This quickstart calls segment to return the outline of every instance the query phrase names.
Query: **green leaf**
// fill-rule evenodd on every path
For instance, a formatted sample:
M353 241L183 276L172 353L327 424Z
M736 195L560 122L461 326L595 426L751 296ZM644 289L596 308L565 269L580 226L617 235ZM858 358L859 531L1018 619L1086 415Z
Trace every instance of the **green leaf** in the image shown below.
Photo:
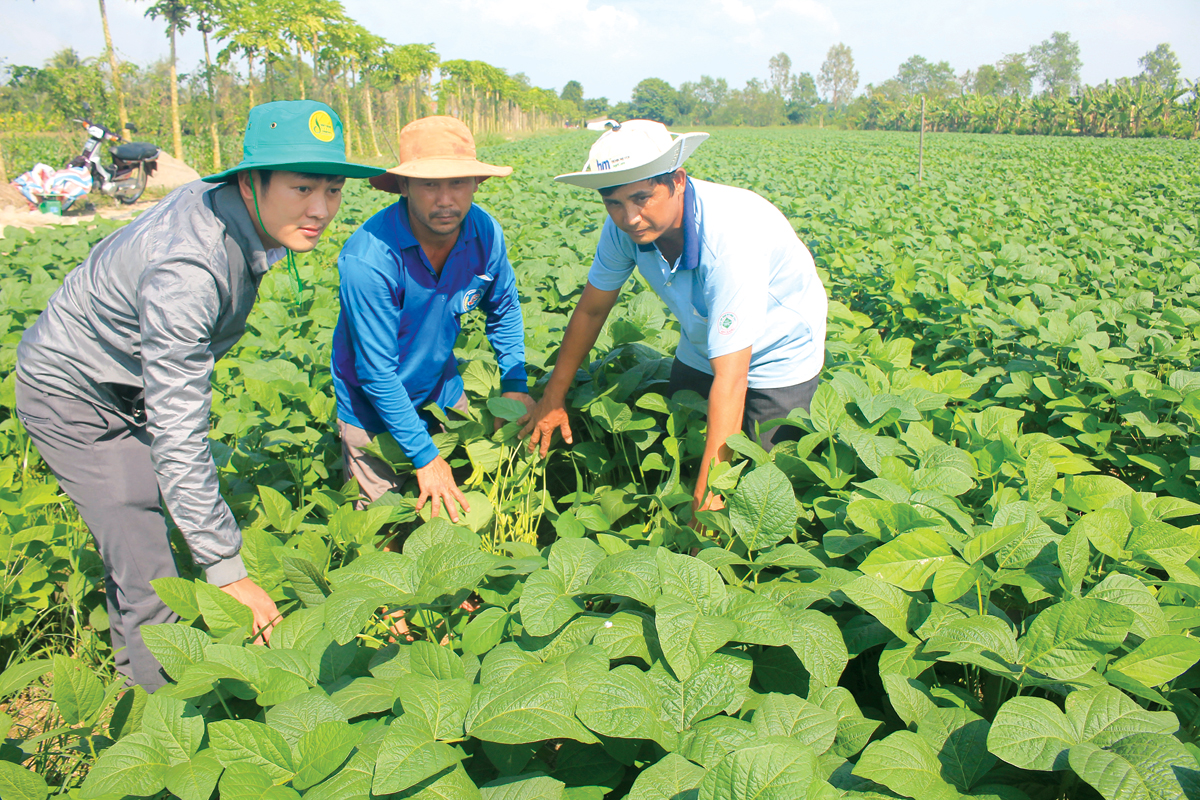
M827 383L821 383L816 390L812 399L809 412L809 416L815 430L821 433L835 433L848 417L845 407L845 402L835 389Z
M593 638L593 644L605 650L612 661L634 656L649 664L652 660L651 643L657 648L657 636L651 616L638 612L622 611L616 613L602 623L602 627L596 633Z
M1136 616L1130 631L1144 640L1168 633L1167 619L1156 597L1141 581L1131 576L1113 572L1108 574L1104 579L1090 589L1087 594L1088 598L1104 600L1131 610Z
M291 783L296 789L303 790L315 785L330 775L344 763L354 749L359 738L348 723L340 721L326 721L317 724L313 729L302 736L296 746L295 758L296 776Z
M437 679L414 673L404 679L399 698L407 724L425 731L434 738L442 740L459 739L463 734L463 722L471 700L471 682L464 678L450 679Z
M1044 699L1031 697L1015 697L1004 703L998 711L988 733L987 742L990 752L1007 762L1023 769L1042 770L1059 770L1067 768L1067 751L1081 740L1081 733L1053 703Z
M336 590L357 589L372 593L381 598L381 603L402 604L408 603L418 587L415 560L404 554L387 551L377 551L360 556L347 566L330 573L330 579Z
M917 612L912 598L900 589L871 576L863 575L841 587L841 591L856 605L873 616L900 639L910 642L916 640L909 631L913 620L909 619Z
M564 800L564 782L536 772L530 775L523 775L501 778L480 787L482 800Z
M704 770L678 754L670 753L663 758L640 773L625 800L682 800L687 797L686 792L697 788L704 775Z
M195 582L197 605L205 623L214 636L221 637L238 632L249 633L253 622L253 615L250 609L216 586L202 582Z
M1103 508L1082 516L1071 529L1072 533L1079 532L1100 552L1112 558L1123 559L1128 556L1126 547L1131 529L1129 518L1125 512L1112 508Z
M1124 639L1134 620L1134 612L1109 602L1087 598L1068 601L1054 605L1039 614L1019 642L1020 648L1019 662L1027 669L1037 671L1053 678L1069 680L1079 678L1093 668L1099 656L1117 647Z
M733 620L701 614L695 606L684 599L663 593L656 602L655 624L661 650L672 670L680 680L686 680L710 655L733 639L739 628Z
M1105 475L1066 475L1062 501L1070 508L1084 512L1093 512L1104 507L1114 499L1131 494L1134 490L1117 478Z
M1133 651L1110 664L1108 669L1120 672L1147 686L1159 686L1172 680L1200 662L1200 641L1185 635L1164 635L1147 639Z
M585 687L579 698L576 713L583 724L596 733L613 738L644 739L657 739L659 733L657 719L657 701L653 685L645 673L633 666L623 664L608 672L599 680Z
M936 753L927 741L914 732L898 731L881 740L871 743L862 754L853 770L854 774L867 778L886 787L899 795L926 800L959 800L959 792L941 776L941 766Z
M900 719L907 725L912 725L935 709L936 705L927 688L920 681L897 674L882 674L881 679L889 700Z
M482 690L474 697L465 719L465 730L468 735L484 740L504 744L520 744L556 738L574 739L587 743L596 743L596 739L575 717L576 695L569 682L564 665L560 663L522 672L509 681L492 681L484 683ZM489 658L500 651L493 650Z
M15 764L5 761L0 761L0 796L8 800L45 800L49 793L49 788L44 779L35 773Z
M971 711L961 708L936 708L918 722L917 733L931 745L941 765L941 775L962 791L968 791L989 772L998 759L988 751L987 742L990 725L986 720Z
M1179 729L1179 720L1169 711L1151 712L1144 709L1123 692L1110 686L1099 686L1073 692L1066 699L1066 717L1079 733L1079 742L1088 741L1101 747L1108 747L1127 736L1140 733L1173 734Z
M760 737L777 736L791 737L805 744L811 745L818 755L827 751L833 744L837 730L837 720L835 716L821 707L793 695L771 693L766 695L754 712L751 720L755 731Z
M55 655L54 660L53 698L61 715L68 725L88 724L102 708L105 698L104 688L99 679L81 663L65 656Z
M723 650L713 654L685 681L677 681L659 661L653 664L648 674L654 686L659 702L658 712L660 723L665 731L684 732L698 722L723 712L733 713L742 708L753 669L753 662L741 652Z
M5 698L23 690L30 684L54 668L53 660L45 660L36 660L19 663L0 673L0 698Z
M958 560L942 537L933 530L920 529L903 533L872 551L859 566L863 573L908 591L919 591L931 586L935 574L945 563Z
M781 470L771 462L757 467L739 481L738 487L728 498L729 515L735 531L749 550L755 551L771 547L794 532L799 512L791 483Z
M147 698L143 713L141 730L150 735L167 756L170 765L191 761L200 748L205 732L205 722L198 709L190 703L158 693Z
M294 697L266 711L266 720L271 728L281 734L286 741L294 745L307 733L315 729L319 724L329 721L347 722L347 716L338 705L321 691L316 691ZM391 703L391 692L389 687L388 696L388 708Z
M196 619L200 614L196 598L195 581L177 577L165 577L152 580L151 584L159 598L173 611L185 621L190 622Z
M823 688L813 686L811 690L809 699L834 715L838 724L836 737L831 752L835 757L848 758L858 753L865 747L873 733L883 723L864 717L850 692L843 687L838 686Z
M1062 571L1064 587L1069 595L1078 596L1082 582L1090 565L1091 551L1087 537L1080 530L1074 529L1059 541L1057 550L1059 564Z
M237 763L248 763L262 768L275 782L291 779L295 772L289 745L280 733L266 724L244 719L216 721L208 725L211 751L226 768Z
M165 754L147 733L135 733L127 736L103 752L89 772L81 791L82 798L98 798L108 794L146 796L155 794L164 788L169 765Z
M1069 758L1070 768L1108 800L1171 800L1200 796L1200 772L1195 759L1175 737L1152 734L1136 734L1115 742L1110 749L1102 749L1091 743L1080 743L1071 748Z
M330 778L305 792L305 800L340 800L369 798L373 780L379 740L372 746L361 744L351 756L348 762Z
M582 589L582 593L592 595L613 595L627 597L638 601L647 606L651 606L659 592L659 572L654 549L642 547L620 552L607 557L597 565L587 585Z
M471 619L463 631L461 645L464 652L482 656L492 649L503 639L509 627L511 615L502 608L488 607L476 613Z
M397 722L391 726L380 748L376 765L372 793L378 795L395 793L405 791L449 768L456 766L465 756L460 750L435 740L424 731L401 722Z
M836 685L849 660L847 648L836 622L829 615L808 609L802 611L789 613L788 620L791 630L786 642L812 676L827 685Z
M670 594L691 603L703 614L718 615L724 610L727 594L725 582L714 568L694 557L674 553L660 546L654 550L661 583L661 591L665 594Z
M177 763L168 770L165 777L166 787L169 792L180 800L209 800L224 769L218 760L209 753L202 753L185 762Z
M219 797L223 800L261 800L273 787L271 776L259 765L246 762L237 762L227 766L219 781Z
M528 410L523 402L512 398L500 397L489 397L486 403L489 411L493 416L510 421L516 421L527 414Z
M814 750L798 742L785 741L772 742L733 751L725 756L718 765L707 772L699 784L698 800L736 800L752 798L763 800L790 800L807 797L810 785L821 779Z
M312 562L305 558L290 556L283 556L282 565L285 576L294 591L304 605L310 608L323 604L330 592L328 583L320 568Z
M574 593L566 585L561 576L545 568L532 572L526 579L519 603L521 618L526 630L533 636L549 636L584 610L582 603L574 598ZM566 541L587 541L583 540L561 540Z

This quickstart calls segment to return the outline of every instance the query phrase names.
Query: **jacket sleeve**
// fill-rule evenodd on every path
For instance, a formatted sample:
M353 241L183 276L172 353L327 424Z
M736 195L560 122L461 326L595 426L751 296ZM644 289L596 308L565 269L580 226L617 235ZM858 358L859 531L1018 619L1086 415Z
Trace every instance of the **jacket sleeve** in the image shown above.
M358 382L387 429L416 468L424 467L440 454L425 424L419 417L400 376L399 335L402 309L384 271L366 259L344 253L339 258L341 312L347 326Z
M150 267L143 276L138 297L147 425L151 438L151 458L166 508L183 535L198 565L205 568L210 583L222 586L247 576L240 554L242 539L240 529L220 492L218 474L209 446L210 384L214 359L209 347L219 312L219 298L215 283L208 273L193 264L174 262Z
M528 392L528 384L525 357L523 317L513 269L508 260L502 233L497 225L495 238L487 267L487 274L494 276L487 291L480 301L480 307L486 314L485 332L496 355L501 375L501 392Z

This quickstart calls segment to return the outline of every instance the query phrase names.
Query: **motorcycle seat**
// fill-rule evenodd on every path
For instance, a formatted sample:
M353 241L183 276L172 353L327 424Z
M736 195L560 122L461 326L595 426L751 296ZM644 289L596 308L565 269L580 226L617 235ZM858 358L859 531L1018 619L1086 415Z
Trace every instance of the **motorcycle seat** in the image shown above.
M113 157L127 161L137 161L153 159L158 155L159 149L156 145L146 142L125 143L109 148Z

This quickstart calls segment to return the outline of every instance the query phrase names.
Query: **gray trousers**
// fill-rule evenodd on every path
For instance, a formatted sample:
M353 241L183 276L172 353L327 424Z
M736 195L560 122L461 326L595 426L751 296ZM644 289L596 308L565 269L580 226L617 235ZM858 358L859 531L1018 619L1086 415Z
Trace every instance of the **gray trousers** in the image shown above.
M802 434L801 429L788 425L780 425L766 432L760 442L755 435L755 424L786 417L793 408L804 408L807 412L819 383L819 375L809 380L792 386L769 389L747 388L743 416L742 430L748 438L759 443L768 452L776 443L784 441L798 441ZM675 392L689 389L708 399L714 376L686 365L676 358L672 365L668 388L668 396L673 396Z
M167 524L161 508L159 490L150 455L150 438L144 427L136 426L112 411L78 400L44 393L17 378L16 385L16 412L39 452L89 528L105 567L105 588L116 669L151 693L167 683L158 660L145 648L140 631L142 625L174 622L178 617L157 597L150 583L154 578L178 576L169 541Z

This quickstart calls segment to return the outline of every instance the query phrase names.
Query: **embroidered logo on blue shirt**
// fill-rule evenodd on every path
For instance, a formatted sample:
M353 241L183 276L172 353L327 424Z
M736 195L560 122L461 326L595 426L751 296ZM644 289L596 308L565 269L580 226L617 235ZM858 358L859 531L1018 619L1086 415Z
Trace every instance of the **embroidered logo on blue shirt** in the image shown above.
M463 301L463 312L465 313L470 311L477 305L481 298L481 291L478 289L470 289L464 294Z
M733 333L738 327L738 319L735 313L725 313L719 318L718 327L720 335L728 335Z

